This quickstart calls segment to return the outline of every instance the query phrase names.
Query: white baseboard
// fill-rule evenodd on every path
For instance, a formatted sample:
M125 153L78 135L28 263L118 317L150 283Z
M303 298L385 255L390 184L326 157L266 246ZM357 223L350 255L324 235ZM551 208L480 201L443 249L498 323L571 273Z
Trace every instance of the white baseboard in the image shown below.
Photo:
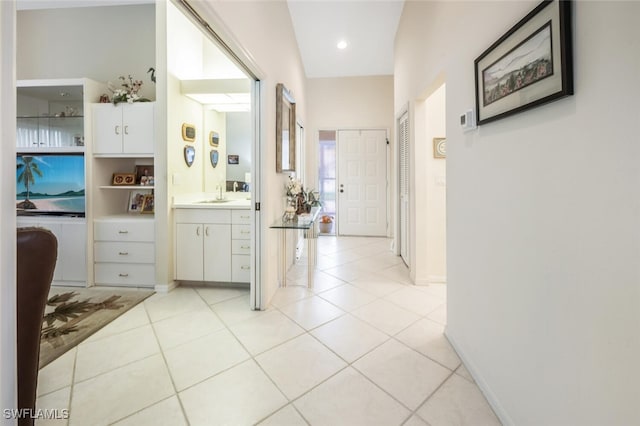
M447 282L447 277L445 276L437 276L433 275L428 277L428 281L429 283L438 284L446 284Z
M510 426L515 424L504 408L500 403L498 399L487 384L483 377L479 373L476 367L468 358L453 336L448 333L448 327L445 327L444 334L456 352L462 362L472 377L487 400L489 404L500 421L505 426Z
M178 287L178 282L176 281L172 281L172 282L165 284L157 284L154 286L154 290L159 293L167 293L172 290Z

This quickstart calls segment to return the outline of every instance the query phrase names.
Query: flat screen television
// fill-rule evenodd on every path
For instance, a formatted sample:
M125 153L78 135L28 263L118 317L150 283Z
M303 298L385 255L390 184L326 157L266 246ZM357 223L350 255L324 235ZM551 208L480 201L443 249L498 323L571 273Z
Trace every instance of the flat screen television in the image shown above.
M84 157L83 153L45 154L18 154L16 164L16 207L18 215L52 215L85 217L85 168Z

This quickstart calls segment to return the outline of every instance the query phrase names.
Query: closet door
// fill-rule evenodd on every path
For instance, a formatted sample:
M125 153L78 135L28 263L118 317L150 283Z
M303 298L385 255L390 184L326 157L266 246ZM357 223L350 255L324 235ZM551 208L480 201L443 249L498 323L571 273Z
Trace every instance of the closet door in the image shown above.
M406 111L400 118L398 124L399 136L398 134L399 152L398 164L399 176L399 214L400 236L399 235L400 254L405 264L409 265L409 214L409 120L409 115Z

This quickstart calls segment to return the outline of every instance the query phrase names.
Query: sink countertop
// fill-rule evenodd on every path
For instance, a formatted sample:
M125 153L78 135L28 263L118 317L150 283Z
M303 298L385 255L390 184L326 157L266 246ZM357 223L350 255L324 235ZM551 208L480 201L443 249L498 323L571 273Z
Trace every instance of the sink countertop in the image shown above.
M216 200L215 195L209 194L192 195L184 196L174 198L172 207L175 209L181 208L188 209L251 209L251 200L244 198L229 197L222 200Z

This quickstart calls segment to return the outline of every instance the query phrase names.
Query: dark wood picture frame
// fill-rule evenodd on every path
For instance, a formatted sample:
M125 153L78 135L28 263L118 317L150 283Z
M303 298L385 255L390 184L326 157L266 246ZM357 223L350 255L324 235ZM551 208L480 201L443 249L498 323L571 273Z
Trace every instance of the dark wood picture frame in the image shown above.
M296 169L296 106L294 98L282 83L276 85L276 173L295 171Z
M546 0L541 3L480 55L474 62L477 124L482 125L573 94L573 59L571 19L571 1Z

